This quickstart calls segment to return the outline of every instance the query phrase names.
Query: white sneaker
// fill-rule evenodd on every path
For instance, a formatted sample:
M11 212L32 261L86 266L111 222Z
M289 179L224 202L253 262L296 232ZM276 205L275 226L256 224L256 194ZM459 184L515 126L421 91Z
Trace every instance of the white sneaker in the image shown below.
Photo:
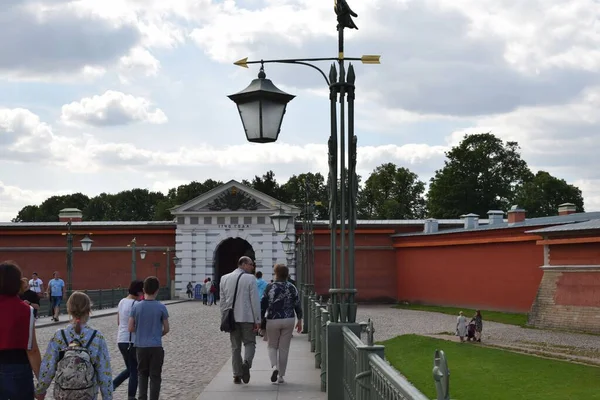
M284 377L280 375L278 378L277 382L280 383L285 383L284 378Z

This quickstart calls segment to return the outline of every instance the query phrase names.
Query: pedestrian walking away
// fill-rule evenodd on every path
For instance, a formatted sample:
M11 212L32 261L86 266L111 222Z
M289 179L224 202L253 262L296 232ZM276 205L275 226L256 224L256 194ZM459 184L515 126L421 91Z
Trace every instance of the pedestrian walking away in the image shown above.
M223 315L232 309L235 321L233 332L229 332L232 350L232 358L233 380L234 384L248 383L250 379L250 371L255 354L256 342L256 332L260 327L260 307L256 282L252 273L254 266L251 257L243 256L238 260L238 268L232 272L223 276L220 282L220 310ZM241 353L243 343L244 349L244 355L243 360Z
M165 355L161 338L169 332L168 312L165 306L156 299L160 285L158 278L152 276L145 279L143 285L144 301L135 303L131 310L129 321L129 332L135 333L134 343L138 362L138 400L159 400L162 381L162 371Z
M289 352L294 326L299 334L302 329L302 310L297 289L289 280L289 268L282 264L276 264L274 269L275 279L273 283L268 284L261 300L261 315L266 315L266 326L269 357L272 369L271 382L283 383L287 368Z
M58 399L74 398L89 399L96 399L100 392L103 400L112 400L113 396L112 374L108 347L103 334L88 325L91 308L91 301L87 294L77 291L72 293L67 302L67 312L71 319L68 326L57 331L49 342L43 358L36 390L36 399L43 400L50 385L54 379L54 385L53 398Z
M12 261L0 262L0 310L2 310L2 322L0 326L0 399L34 399L34 388L33 373L39 380L41 357L36 338L35 319L32 307L24 303L18 296L21 285L22 272L18 265Z
M136 394L138 386L138 362L134 342L135 334L129 331L129 319L133 305L138 302L143 292L143 281L136 280L131 282L128 291L128 296L122 299L118 304L117 323L118 328L117 339L117 346L123 358L126 368L118 376L114 378L113 387L116 390L125 380L129 379L128 384L128 400L136 400Z

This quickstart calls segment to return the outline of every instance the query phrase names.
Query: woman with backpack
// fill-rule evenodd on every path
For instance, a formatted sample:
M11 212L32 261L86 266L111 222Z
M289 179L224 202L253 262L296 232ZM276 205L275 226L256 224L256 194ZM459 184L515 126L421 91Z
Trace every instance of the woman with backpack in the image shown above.
M89 297L84 293L76 291L72 293L67 302L67 311L71 319L71 323L63 329L58 330L48 344L46 352L43 358L36 390L36 399L43 400L50 384L54 379L54 390L53 394L55 400L72 399L97 399L98 393L102 394L102 400L113 400L113 386L109 352L106 341L102 334L87 325L91 311L91 302Z

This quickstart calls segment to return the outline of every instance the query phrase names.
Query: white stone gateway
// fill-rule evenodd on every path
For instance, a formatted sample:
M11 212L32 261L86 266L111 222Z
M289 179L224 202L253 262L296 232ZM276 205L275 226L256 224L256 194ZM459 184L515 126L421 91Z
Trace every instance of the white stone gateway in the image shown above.
M255 259L258 271L262 271L264 280L272 280L272 266L276 263L288 263L281 242L287 236L296 244L295 229L292 217L288 224L286 233L276 233L270 218L276 211L281 210L295 217L300 214L299 208L284 203L274 198L236 181L232 180L182 205L176 206L170 210L177 222L176 237L176 255L179 260L175 268L175 296L185 297L186 285L191 282L195 285L204 281L207 277L219 281L221 276L236 268L236 261L243 255L248 255ZM289 265L291 277L296 277L295 265Z

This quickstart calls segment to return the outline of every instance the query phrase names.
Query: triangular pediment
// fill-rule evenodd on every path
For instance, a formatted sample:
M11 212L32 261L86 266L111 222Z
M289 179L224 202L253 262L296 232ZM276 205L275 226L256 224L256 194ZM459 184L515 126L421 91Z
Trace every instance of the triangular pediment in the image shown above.
M212 214L222 212L229 213L234 212L238 213L249 212L272 211L277 210L281 207L285 211L294 214L298 214L299 210L297 207L283 203L281 201L234 180L232 180L183 204L175 207L170 210L174 216L193 213L204 214Z

